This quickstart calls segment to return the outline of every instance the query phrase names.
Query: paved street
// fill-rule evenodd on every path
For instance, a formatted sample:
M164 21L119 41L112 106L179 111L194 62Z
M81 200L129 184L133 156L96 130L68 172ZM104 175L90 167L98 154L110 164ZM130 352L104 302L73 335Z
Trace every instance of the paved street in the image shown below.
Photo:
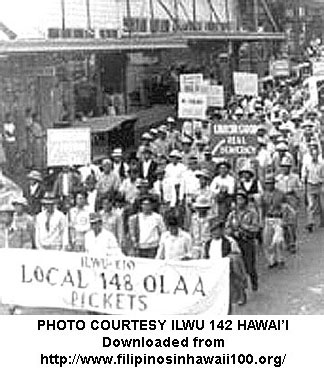
M267 268L262 254L259 259L260 285L259 292L249 294L247 306L240 307L235 310L236 314L310 314L324 314L324 272L323 268L324 264L324 229L317 229L312 235L305 232L303 223L301 221L300 229L301 233L298 253L294 256L289 256L285 269L273 271Z

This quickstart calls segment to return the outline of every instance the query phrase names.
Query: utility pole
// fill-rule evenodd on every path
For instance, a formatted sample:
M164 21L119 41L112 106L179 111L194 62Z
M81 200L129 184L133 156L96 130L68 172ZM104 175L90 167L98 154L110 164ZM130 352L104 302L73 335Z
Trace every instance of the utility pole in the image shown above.
M230 30L230 22L229 9L229 5L228 0L225 0L225 6L226 22L226 27L229 32Z
M193 26L194 30L196 30L197 18L197 5L196 0L193 0L192 4L193 14Z
M150 8L150 29L151 33L155 32L156 30L154 28L154 21L155 17L154 12L154 5L153 0L150 0L150 4L149 2Z
M62 24L62 28L63 32L65 29L65 25L66 27L65 22L65 0L61 0L61 16Z
M86 7L87 23L87 30L90 31L91 29L91 17L90 4L90 0L86 0Z
M130 0L126 0L126 9L127 17L128 29L128 33L130 39L132 35L132 26L131 13L131 9Z
M259 11L258 7L259 5L258 0L253 0L253 12L254 28L255 32L259 31L258 30L259 24Z

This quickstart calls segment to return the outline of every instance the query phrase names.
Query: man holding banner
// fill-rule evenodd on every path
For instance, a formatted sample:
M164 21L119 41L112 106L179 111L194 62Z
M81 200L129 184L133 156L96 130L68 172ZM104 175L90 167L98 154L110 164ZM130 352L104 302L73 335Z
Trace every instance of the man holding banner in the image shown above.
M46 193L42 201L43 209L36 217L35 232L35 241L37 249L54 250L67 250L69 245L68 230L68 225L67 220L65 216L62 212L57 209L57 198L51 193Z

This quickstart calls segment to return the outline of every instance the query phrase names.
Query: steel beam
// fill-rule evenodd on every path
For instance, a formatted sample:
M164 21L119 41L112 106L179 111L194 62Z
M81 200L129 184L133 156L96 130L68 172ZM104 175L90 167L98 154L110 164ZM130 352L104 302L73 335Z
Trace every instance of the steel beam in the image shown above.
M178 29L179 24L178 23L177 19L174 17L172 13L164 3L163 0L157 0L157 1L159 4L163 9L169 17L175 27L175 29Z
M222 23L220 18L217 13L213 5L211 0L207 0L207 2L211 11L211 12L214 16L217 23L221 24Z
M278 32L279 30L279 29L276 22L273 17L269 8L268 5L265 0L261 0L261 2L266 13L273 27L275 32Z

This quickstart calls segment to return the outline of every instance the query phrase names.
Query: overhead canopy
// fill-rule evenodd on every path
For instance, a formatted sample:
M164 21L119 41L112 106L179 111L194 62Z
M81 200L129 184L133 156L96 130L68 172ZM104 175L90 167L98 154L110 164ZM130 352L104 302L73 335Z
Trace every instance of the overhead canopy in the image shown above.
M141 37L137 37L117 39L58 39L16 40L4 41L0 42L0 54L13 53L23 53L27 54L43 52L56 52L79 51L91 52L100 51L130 51L128 52L162 49L172 49L187 48L189 42L196 41L196 42L205 41L242 41L246 42L265 41L284 41L286 36L282 33L276 32L272 33L258 32L188 32L184 33L177 33L165 35L149 35Z
M92 133L96 134L98 133L102 133L111 131L116 128L120 127L123 123L133 121L135 122L137 119L137 115L123 115L119 116L109 116L101 117L89 118L85 121L73 123L73 127L90 127Z

